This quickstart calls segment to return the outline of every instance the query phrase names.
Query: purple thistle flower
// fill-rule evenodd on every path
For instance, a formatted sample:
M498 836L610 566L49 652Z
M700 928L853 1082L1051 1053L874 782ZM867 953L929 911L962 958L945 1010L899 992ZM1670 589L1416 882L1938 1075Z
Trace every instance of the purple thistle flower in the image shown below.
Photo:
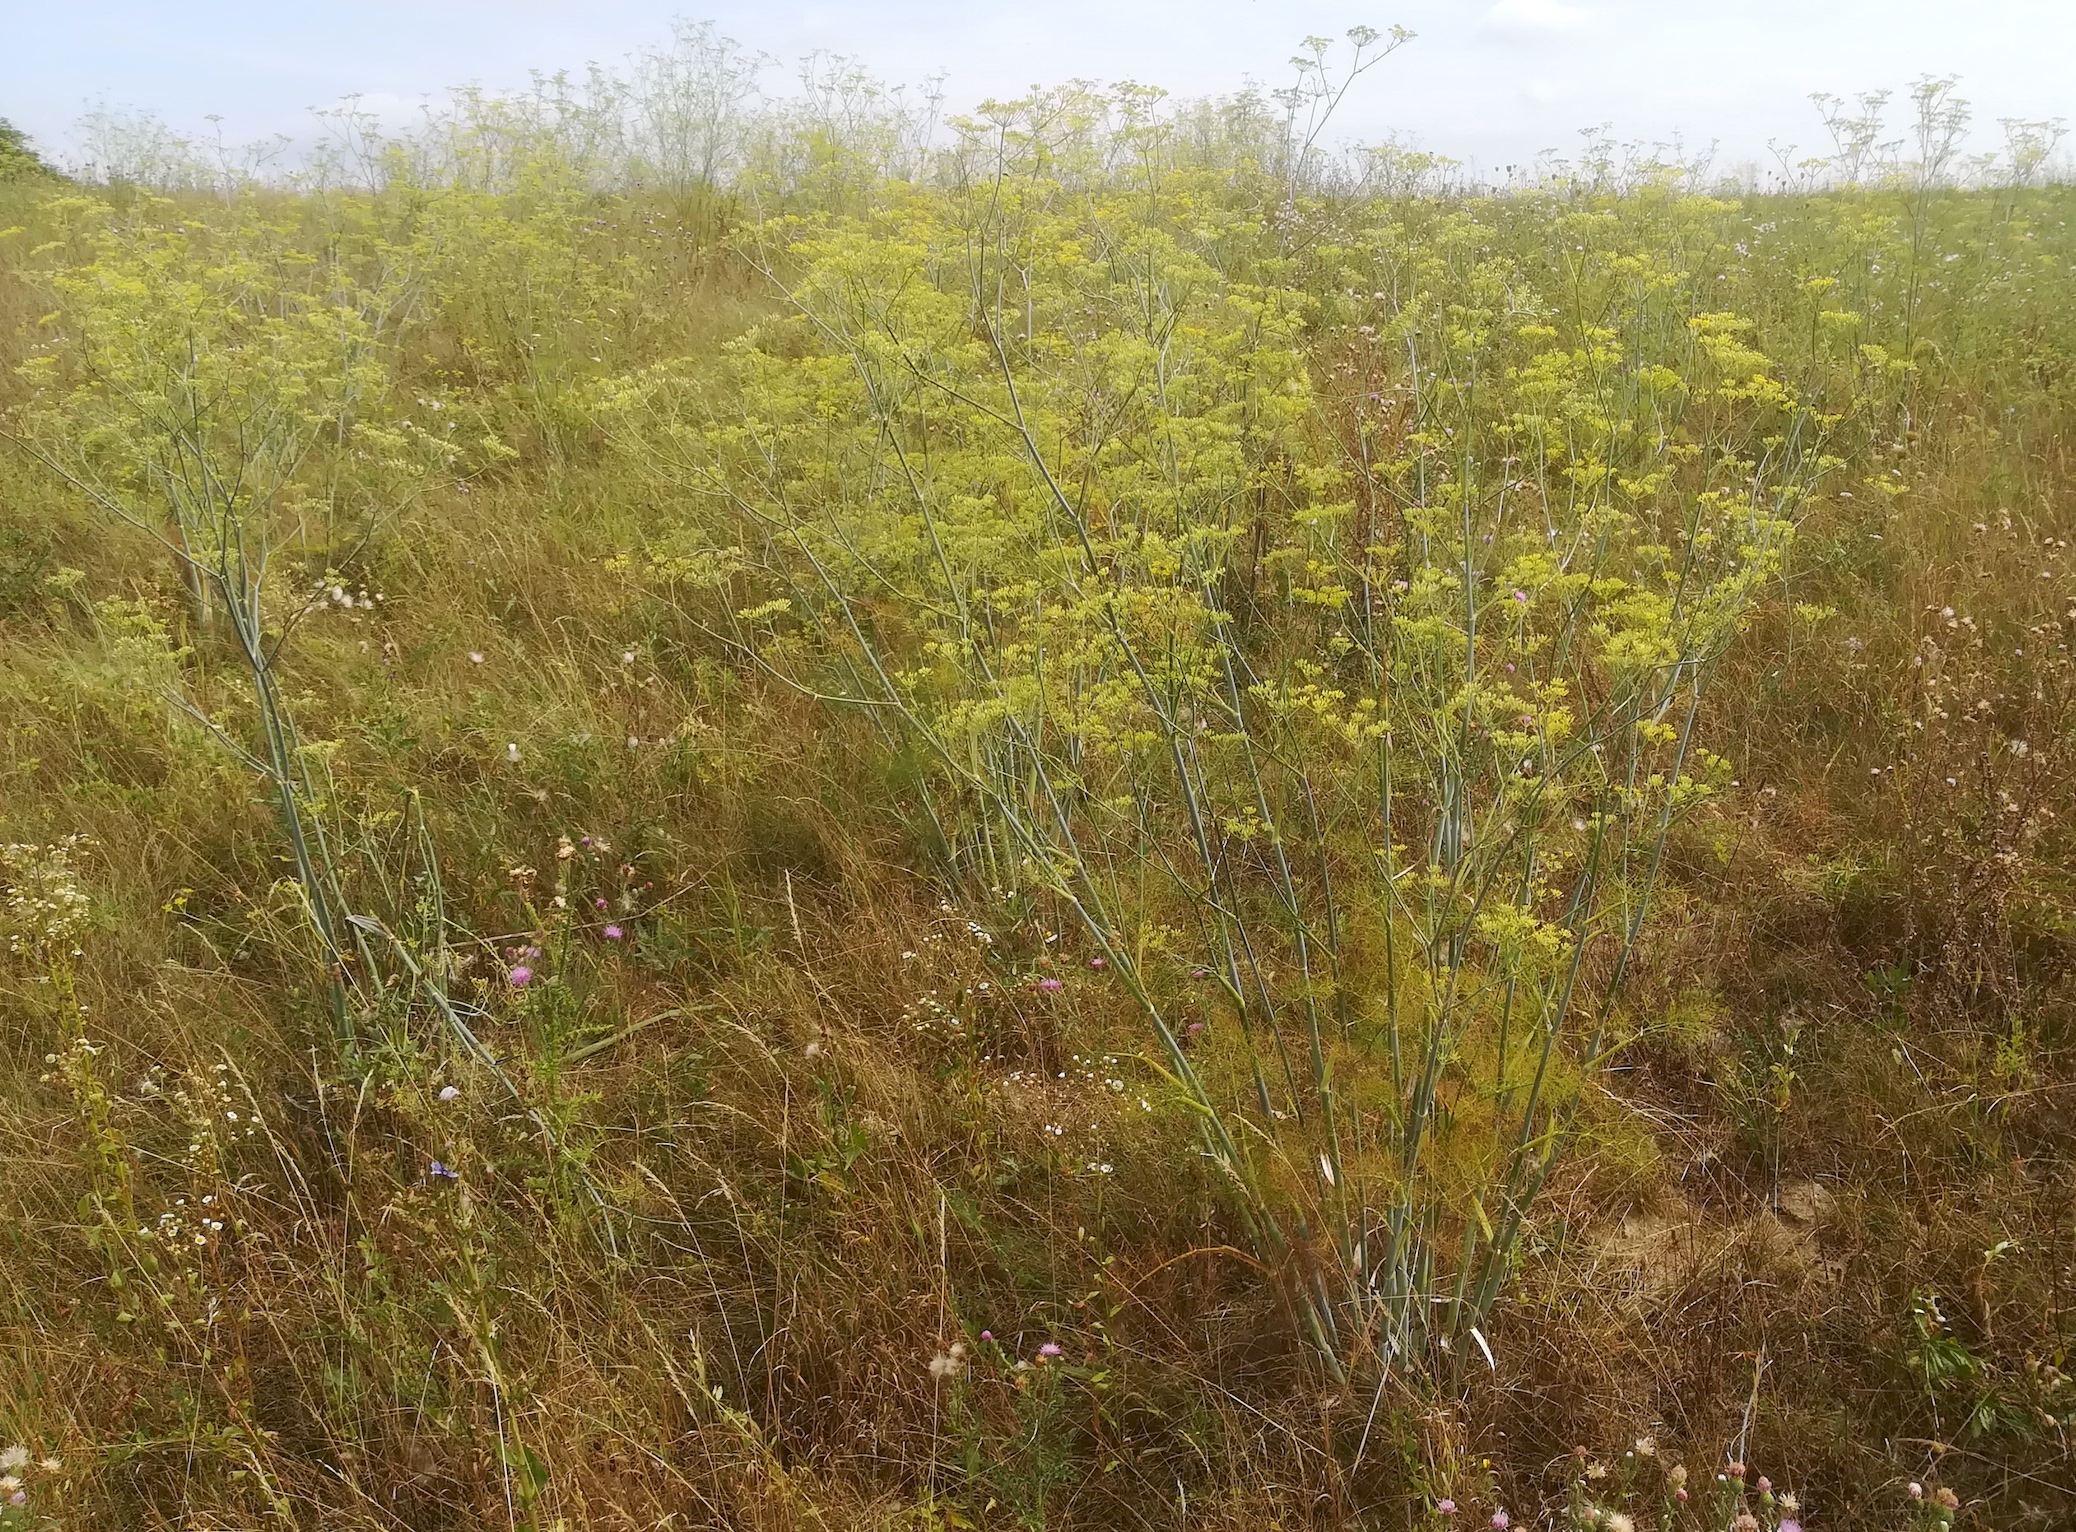
M1504 1532L1511 1526L1511 1518L1504 1509L1494 1510L1491 1519L1491 1525L1498 1532Z
M608 901L601 897L594 900L594 907L602 911L608 907Z
M1048 976L1038 980L1037 987L1040 991L1050 994L1060 992L1064 987L1063 982L1055 977Z
M459 1181L459 1177L457 1172L448 1167L437 1159L430 1162L428 1174L433 1178Z
M603 930L602 935L606 940L615 941L621 940L624 934L623 930L618 924L609 924Z
M516 988L522 988L531 982L534 976L531 968L523 964L513 967L509 972L508 979L510 984Z
M1803 1532L1799 1520L1793 1517L1783 1519L1779 1524L1777 1532Z
M1525 604L1529 601L1529 596L1526 591L1519 589L1515 589L1512 593L1512 599L1518 603Z
M1039 1347L1038 1354L1041 1358L1057 1358L1063 1354L1062 1348L1057 1343L1047 1342Z
M1458 1507L1453 1498L1445 1497L1438 1501L1435 1508L1438 1514L1448 1518L1457 1514Z
M980 1340L987 1342L993 1342L994 1338L991 1331L984 1329L980 1334Z
M1105 958L1099 956L1091 958L1088 962L1088 967L1092 970L1104 970L1107 966L1107 962Z

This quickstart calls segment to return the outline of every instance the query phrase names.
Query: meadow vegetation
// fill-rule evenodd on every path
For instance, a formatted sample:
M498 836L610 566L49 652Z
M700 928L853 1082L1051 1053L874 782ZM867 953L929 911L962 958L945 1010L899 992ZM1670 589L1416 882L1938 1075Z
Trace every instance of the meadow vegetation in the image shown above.
M294 173L103 117L89 173L63 179L0 131L0 1445L0 1527L448 1528L2025 1528L2076 1518L2076 1180L2076 669L2076 193L2053 178L2054 124L2008 123L2001 160L1968 162L1951 81L1920 81L1891 145L1881 96L1818 101L1835 150L1761 189L1596 138L1502 187L1405 148L1326 153L1333 105L1402 35L1307 43L1290 90L1195 103L1080 84L956 117L824 58L783 102L759 94L760 61L692 26L626 71L469 94L401 136L348 107Z

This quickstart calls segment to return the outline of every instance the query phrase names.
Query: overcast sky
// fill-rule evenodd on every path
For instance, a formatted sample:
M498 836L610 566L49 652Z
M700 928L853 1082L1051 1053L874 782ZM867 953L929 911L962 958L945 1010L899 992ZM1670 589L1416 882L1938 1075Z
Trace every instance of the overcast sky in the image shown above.
M1229 90L1248 78L1281 85L1298 40L1363 24L1411 27L1419 38L1364 80L1335 124L1335 137L1372 141L1394 134L1490 169L1577 145L1579 128L1609 122L1623 139L1720 144L1719 167L1769 159L1769 139L1814 150L1826 142L1807 95L1903 86L1922 73L1958 74L1978 117L1977 149L1999 143L1998 117L2076 119L2076 0L1046 0L714 0L695 6L645 0L0 0L0 113L64 156L81 113L97 105L147 110L196 133L214 112L233 141L309 130L308 110L357 92L377 104L409 104L454 84L523 85L528 72L611 62L667 35L672 15L713 20L738 41L788 62L818 48L852 55L892 82L944 71L953 106L1069 78L1132 79L1188 95Z

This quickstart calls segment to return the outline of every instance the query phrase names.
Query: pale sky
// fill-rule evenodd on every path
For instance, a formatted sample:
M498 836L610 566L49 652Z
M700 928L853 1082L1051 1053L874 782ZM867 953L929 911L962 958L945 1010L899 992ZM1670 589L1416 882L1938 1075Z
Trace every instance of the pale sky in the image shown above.
M611 62L666 36L673 14L715 21L725 33L784 62L765 83L782 91L793 60L816 48L852 55L893 83L945 71L951 107L1070 78L1133 79L1190 95L1231 90L1249 76L1273 86L1288 79L1287 58L1306 34L1340 35L1355 24L1408 26L1419 38L1363 80L1330 136L1372 142L1393 134L1491 170L1553 148L1570 153L1582 127L1609 122L1621 139L1720 144L1718 167L1770 159L1769 139L1812 153L1827 143L1807 95L1903 87L1921 73L1956 74L1977 115L1976 149L1996 147L1998 117L2076 119L2076 0L1049 0L1046 4L940 0L400 0L0 0L0 112L62 158L79 115L96 105L152 111L183 131L203 133L213 112L232 141L309 131L308 111L357 92L376 105L407 104L456 84L523 85L528 72Z

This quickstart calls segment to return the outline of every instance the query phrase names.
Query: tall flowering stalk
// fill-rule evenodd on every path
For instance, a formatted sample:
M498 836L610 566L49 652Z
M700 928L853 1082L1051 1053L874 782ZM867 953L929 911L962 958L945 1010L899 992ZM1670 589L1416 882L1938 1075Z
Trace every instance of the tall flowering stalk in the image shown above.
M227 636L252 688L259 742L237 748L272 787L310 924L332 974L331 1003L343 1039L349 1030L350 973L371 971L365 942L348 923L337 858L316 805L325 796L284 696L276 663L285 621L272 587L279 553L331 519L341 490L337 461L349 455L402 459L410 443L396 428L368 417L388 385L379 323L394 296L366 290L344 263L315 261L296 246L295 231L246 208L190 224L113 221L98 203L79 198L68 204L87 258L55 272L50 282L62 305L51 341L24 369L37 389L18 441L98 508L161 543L190 594L196 631Z
M323 551L344 526L363 531L384 501L457 456L453 443L398 415L392 395L395 325L411 303L414 266L441 271L436 239L401 248L364 227L342 227L322 257L301 248L298 229L247 206L177 225L117 221L97 202L69 202L86 259L56 270L50 283L63 304L50 342L25 370L37 388L16 440L102 512L159 542L191 595L196 636L226 639L252 691L254 745L175 692L167 697L237 753L270 786L304 912L326 974L326 996L341 1055L362 1064L370 1020L407 1016L414 996L427 1005L468 1056L520 1100L520 1089L482 1042L444 982L448 933L438 858L414 798L412 855L430 899L413 913L427 929L422 952L350 898L346 870L354 826L338 815L324 750L305 744L277 663L301 608L281 593L280 565L300 552ZM526 1114L595 1209L604 1203L581 1166L560 1153L552 1125L530 1104Z
M869 216L779 225L762 253L794 306L735 350L740 416L705 418L669 367L626 382L611 401L615 425L672 482L705 495L706 566L729 593L735 639L789 685L863 709L933 765L925 784L949 874L969 889L1039 892L1071 909L1143 1011L1161 1066L1194 1112L1247 1231L1337 1376L1363 1357L1391 1366L1466 1334L1477 1343L1588 1080L1624 1027L1620 994L1644 938L1672 825L1726 775L1698 733L1709 677L1785 548L1826 427L1742 341L1735 316L1694 312L1691 276L1665 259L1693 211L1670 197L1623 249L1599 226L1570 271L1536 269L1473 211L1413 232L1382 214L1283 205L1265 177L1258 209L1171 161L1140 118L1106 142L1052 98L970 125L949 190L888 189ZM1191 1045L1175 1023L1188 988L1215 985L1230 1025Z

